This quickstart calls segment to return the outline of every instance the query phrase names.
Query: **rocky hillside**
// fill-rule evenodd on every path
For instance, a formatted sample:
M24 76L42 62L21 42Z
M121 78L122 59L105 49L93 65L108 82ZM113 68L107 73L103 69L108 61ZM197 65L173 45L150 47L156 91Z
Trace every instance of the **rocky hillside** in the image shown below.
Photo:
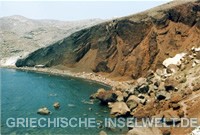
M131 84L129 88L123 89L112 88L111 90L107 91L103 89L99 89L95 94L91 95L91 100L97 99L100 100L100 103L109 105L110 110L110 114L115 117L134 117L140 120L143 118L160 118L160 123L170 126L170 128L164 127L159 128L157 127L142 127L130 127L131 130L128 133L128 135L169 135L186 135L192 132L194 133L191 135L199 135L199 130L195 131L194 127L190 127L180 128L183 123L182 118L196 118L197 122L194 126L198 126L200 122L200 113L199 109L200 101L200 47L198 48L193 48L186 53L181 53L172 58L168 58L163 61L163 67L156 70L157 72L149 71L147 77L141 77ZM176 127L172 127L174 121ZM177 118L173 121L172 118Z
M0 51L1 64L6 63L6 64L10 64L14 61L15 61L17 57L25 55L38 49L42 47L45 47L63 38L68 36L76 31L92 26L103 21L103 20L96 19L77 21L66 22L62 21L50 20L34 20L26 18L22 16L18 16L17 15L13 16L5 17L0 18L0 32L1 36L0 40L1 52ZM8 58L8 62L7 63L6 62Z
M146 76L147 71L162 67L162 61L168 57L172 57L177 53L186 51L191 48L200 46L200 1L181 2L175 1L138 14L117 19L93 26L93 27L81 30L47 47L39 49L28 56L17 61L15 65L19 67L24 66L32 67L36 65L44 65L47 67L52 67L62 69L69 69L73 71L79 71L94 72L102 74L108 77L120 80L136 79L142 76Z

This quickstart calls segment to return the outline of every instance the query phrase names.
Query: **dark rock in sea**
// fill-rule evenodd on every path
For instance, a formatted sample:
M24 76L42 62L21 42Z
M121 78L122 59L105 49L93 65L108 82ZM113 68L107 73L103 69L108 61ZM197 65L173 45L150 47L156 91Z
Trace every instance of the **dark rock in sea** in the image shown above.
M107 104L109 102L115 102L116 101L118 96L117 95L115 92L116 91L110 90L108 91L104 91L103 93L103 91L98 93L96 96L96 98L100 100L102 102L100 103Z

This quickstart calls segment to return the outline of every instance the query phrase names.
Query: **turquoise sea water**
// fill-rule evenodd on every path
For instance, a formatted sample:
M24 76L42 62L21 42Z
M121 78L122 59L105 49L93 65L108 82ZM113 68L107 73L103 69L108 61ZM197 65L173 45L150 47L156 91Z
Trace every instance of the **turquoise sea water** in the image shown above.
M109 87L93 82L75 78L68 77L54 76L46 74L36 73L11 69L5 69L1 69L1 129L2 134L39 134L37 135L46 134L99 134L100 131L103 130L110 134L123 133L118 130L112 130L105 128L97 128L100 126L96 124L96 127L89 127L82 125L79 127L75 126L75 127L68 126L62 127L57 126L62 123L60 121L55 128L53 124L50 124L50 127L39 127L37 124L32 127L22 127L22 125L17 126L17 118L33 118L37 119L44 118L47 120L48 117L51 121L57 118L66 118L70 121L70 118L80 118L82 119L87 118L91 118L96 121L104 121L105 117L109 117L109 109L105 106L100 105L96 100L94 104L90 104L84 103L84 101L89 102L89 97L92 93L96 92L97 89L102 88L109 89ZM45 116L37 114L38 109L43 106L47 107L52 113L49 115ZM52 105L56 101L60 103L61 106L59 110L55 110ZM8 127L8 125L12 126L13 123L14 127ZM75 120L73 124L78 124ZM13 118L9 120L9 118ZM27 125L30 126L30 124Z

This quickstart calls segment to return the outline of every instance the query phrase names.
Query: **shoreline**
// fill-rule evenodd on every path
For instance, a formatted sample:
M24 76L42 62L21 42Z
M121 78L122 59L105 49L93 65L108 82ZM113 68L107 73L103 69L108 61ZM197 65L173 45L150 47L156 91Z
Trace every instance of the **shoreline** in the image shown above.
M111 89L120 87L121 85L122 87L122 88L127 86L128 84L124 82L114 81L110 79L104 77L100 75L93 73L80 72L76 73L72 72L68 70L62 70L51 68L42 68L28 67L24 67L8 66L0 66L0 68L15 69L17 70L28 71L39 73L43 73L51 75L63 76L72 77L80 79L85 79L89 81L91 81L102 84L103 85L110 87Z

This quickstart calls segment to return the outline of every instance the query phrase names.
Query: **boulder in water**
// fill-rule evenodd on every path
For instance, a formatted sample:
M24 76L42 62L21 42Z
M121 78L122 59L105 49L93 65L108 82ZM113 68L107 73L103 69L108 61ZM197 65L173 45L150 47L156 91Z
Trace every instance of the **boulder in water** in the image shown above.
M106 132L102 130L103 131L100 131L99 135L107 135L107 133Z
M50 110L49 112L48 108L44 107L39 109L38 109L37 113L43 115L49 115L50 114Z
M53 105L53 106L55 109L59 109L60 107L60 106L59 102L55 102Z
M117 98L117 96L115 92L116 91L110 90L108 91L104 91L98 92L96 98L100 100L102 102L100 103L107 104L109 102L115 102Z

